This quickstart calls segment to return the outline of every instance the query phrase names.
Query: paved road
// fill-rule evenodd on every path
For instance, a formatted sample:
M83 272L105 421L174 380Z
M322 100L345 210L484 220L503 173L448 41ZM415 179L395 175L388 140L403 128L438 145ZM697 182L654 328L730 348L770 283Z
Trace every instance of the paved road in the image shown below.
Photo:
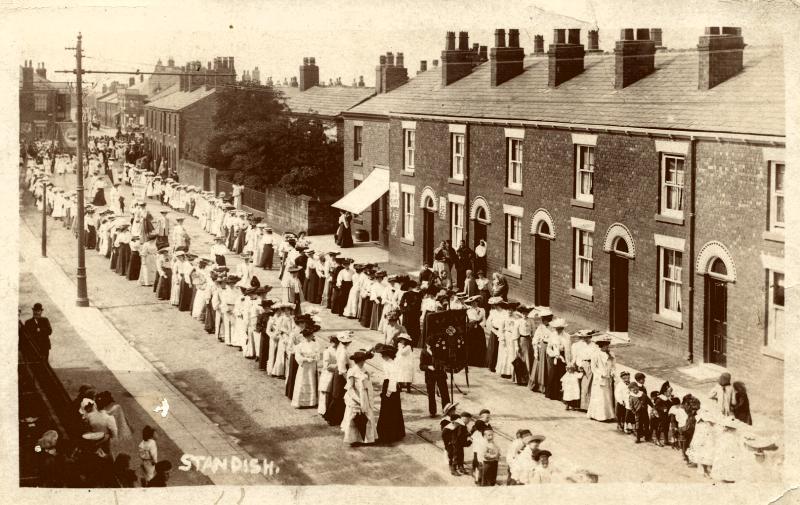
M352 449L342 444L339 430L327 426L314 410L293 410L283 395L283 382L268 377L257 370L255 364L203 332L200 324L169 305L155 300L151 291L119 277L108 269L107 260L90 251L87 255L90 299L140 353L152 360L173 384L251 455L281 461L286 483L315 484L471 485L467 477L456 478L449 475L438 432L438 420L428 418L422 378L416 376L416 391L402 396L408 436L396 446ZM470 371L471 388L467 389L461 376L457 381L466 394L456 396L464 409L475 412L485 407L493 412L492 423L501 435L500 446L504 451L513 432L524 427L548 436L543 446L554 453L553 464L566 468L585 468L599 474L602 482L699 482L703 480L694 469L686 468L677 452L647 444L634 445L632 438L617 433L613 425L589 421L584 414L564 411L564 406L479 369ZM49 255L73 273L76 255L73 237L67 231L51 224ZM342 329L355 329L355 348L371 346L381 338L377 332L365 330L352 321L322 312L323 335ZM185 224L192 238L192 249L203 253L212 243L192 218ZM38 232L40 217L28 204L21 209L23 224ZM275 272L259 272L259 280L274 287L278 285ZM613 465L606 459L613 455Z

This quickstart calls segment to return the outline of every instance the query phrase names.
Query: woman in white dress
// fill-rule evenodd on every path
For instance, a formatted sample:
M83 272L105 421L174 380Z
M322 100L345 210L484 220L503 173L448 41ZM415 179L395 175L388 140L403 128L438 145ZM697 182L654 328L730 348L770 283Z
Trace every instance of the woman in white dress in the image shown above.
M269 355L267 363L267 371L272 376L279 376L283 375L284 360L277 358L281 355L278 354L280 343L283 332L288 331L287 324L288 323L289 305L285 303L278 303L273 306L275 313L270 319L267 328L267 333L270 339L269 351Z
M271 375L275 377L285 377L286 371L286 350L291 338L291 333L293 330L293 308L289 304L284 302L281 306L283 313L280 318L281 319L278 329L277 327L278 339L276 345L271 345L270 350L273 366L271 370ZM272 357L272 349L275 348L275 355Z
M297 361L298 367L294 385L291 404L294 408L309 407L315 407L318 403L317 362L318 351L317 346L314 340L314 332L320 328L315 325L302 330L303 341L296 345L294 349L294 359Z
M395 359L395 363L398 371L398 381L399 390L405 388L407 392L411 393L411 386L413 382L415 365L412 344L412 339L409 334L404 333L397 336L397 355Z
M370 373L365 368L365 362L373 357L372 353L360 349L349 358L356 364L347 371L345 388L346 392L344 397L345 405L344 417L340 426L344 434L344 442L353 445L374 443L377 437L376 424L374 409L374 396L373 385ZM366 417L366 425L363 438L358 426L361 413Z
M142 244L140 251L141 263L141 267L138 280L138 284L142 286L152 286L155 280L156 268L156 258L158 251L155 242L155 238ZM101 254L104 254L102 245L101 247ZM103 236L107 232L103 229Z
M358 315L358 308L361 295L361 287L363 283L364 275L361 273L365 267L360 264L353 264L349 267L353 270L352 279L352 286L349 292L347 301L342 316L349 318L356 318Z
M338 340L336 335L329 336L329 346L322 352L321 366L321 370L318 383L318 387L319 399L317 412L324 416L326 412L326 407L331 390L333 375L337 370L336 355L336 351L338 344Z
M596 341L600 351L595 352L591 359L592 380L590 401L587 411L587 417L600 421L606 421L615 419L615 409L613 393L613 378L615 369L614 358L609 351L610 341L607 337L599 337Z

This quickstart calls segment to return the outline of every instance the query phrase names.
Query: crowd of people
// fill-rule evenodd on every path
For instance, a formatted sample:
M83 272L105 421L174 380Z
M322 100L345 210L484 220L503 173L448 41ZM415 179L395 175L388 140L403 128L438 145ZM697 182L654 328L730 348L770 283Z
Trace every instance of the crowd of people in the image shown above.
M568 324L546 307L532 306L508 299L508 284L502 274L484 275L487 243L482 240L474 252L462 240L456 249L446 240L434 252L433 265L423 264L417 281L406 275L390 275L376 264L357 263L335 251L314 251L304 233L279 234L240 207L240 199L182 184L128 163L122 180L133 187L134 201L126 208L113 202L104 211L88 204L85 234L86 246L109 258L109 267L132 281L152 288L154 295L199 320L205 331L257 363L257 368L285 384L286 395L294 408L316 408L330 425L342 428L344 441L353 445L399 441L405 434L401 401L403 391L410 392L416 369L424 374L430 416L437 416L437 394L443 409L450 404L447 373L452 366L435 356L426 322L428 313L463 310L467 367L486 368L502 381L522 386L598 421L616 421L618 429L633 434L637 442L644 440L679 448L688 460L703 450L692 450L694 418L698 418L698 398L675 399L668 382L648 395L641 373L632 384L626 374L617 372L608 334L593 330L565 331ZM315 340L320 328L315 314L324 309L382 333L384 340L372 349L351 349L352 331L328 336L325 350ZM531 456L511 482L543 482L551 477L531 477L532 467L548 469L550 454L537 448L522 457ZM186 215L197 217L200 227L215 238L209 251L194 250L183 224ZM470 444L480 431L478 446L491 439L479 425L445 410L446 429L459 432L461 424L471 425ZM270 287L261 286L255 268L277 272L281 286L279 299L267 299ZM383 371L379 411L373 390L374 373L364 364L375 355L380 355ZM735 410L718 409L723 416L745 416L746 393L743 385L725 393L738 402ZM177 214L171 220L164 209L157 218L146 207L154 200L168 206ZM449 463L453 475L463 474L463 462ZM236 254L242 259L235 267L227 265L226 256ZM33 168L30 188L36 196L37 172ZM478 483L493 481L482 472ZM420 348L419 361L415 363L413 349ZM462 442L463 434L451 438ZM495 451L487 442L487 453Z

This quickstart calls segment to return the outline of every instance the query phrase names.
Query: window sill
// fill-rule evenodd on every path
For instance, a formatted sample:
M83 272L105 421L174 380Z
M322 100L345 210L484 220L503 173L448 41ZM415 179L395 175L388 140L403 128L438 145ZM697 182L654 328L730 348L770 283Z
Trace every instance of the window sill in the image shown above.
M359 218L354 218L353 221L354 225L355 224L363 225L363 220Z
M448 178L448 183L451 184L462 186L464 185L464 180L462 179Z
M400 238L401 245L402 244L413 246L415 242L413 241L415 240L411 240L404 238Z
M652 321L656 322L670 326L678 329L682 329L683 325L682 321L678 320L659 314L652 314Z
M765 240L783 243L785 242L785 235L783 232L773 231L764 231L762 234L762 238Z
M504 268L501 271L503 275L505 275L513 278L520 279L522 278L521 272Z
M593 293L580 290L572 288L568 291L570 295L577 298L588 301L593 302Z
M658 222L669 223L667 224L684 225L684 218L680 218L672 217L660 214L655 214L654 219Z
M570 201L571 206L580 207L589 209L593 209L594 205L593 201L588 201L572 198Z
M363 166L363 161L359 160L355 160L351 163L355 166Z
M406 170L402 170L400 171L401 175L409 177L413 177L415 176L415 172L413 171Z
M783 361L784 359L784 352L771 348L767 346L762 346L760 350L761 350L761 354L769 357Z
M504 187L503 192L506 194L517 196L522 196L523 194L522 190L520 189L515 189L507 187Z

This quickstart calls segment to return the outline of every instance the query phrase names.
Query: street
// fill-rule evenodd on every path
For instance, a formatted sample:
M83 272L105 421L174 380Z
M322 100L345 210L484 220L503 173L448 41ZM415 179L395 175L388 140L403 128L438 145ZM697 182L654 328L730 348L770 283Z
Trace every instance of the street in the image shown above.
M204 332L201 324L167 303L156 300L150 288L142 287L111 272L106 258L87 250L86 259L90 303L130 342L129 352L139 353L156 366L160 373L245 452L255 458L276 461L282 469L276 481L287 484L437 485L472 486L471 478L450 476L436 418L430 419L421 374L415 375L414 392L402 395L407 438L393 446L352 448L342 443L340 429L329 427L313 409L293 409L284 395L284 382L257 370L256 364ZM481 408L489 408L503 454L517 429L526 428L547 438L541 446L553 452L552 466L566 470L585 469L598 474L601 482L703 482L703 476L683 462L679 452L646 444L635 445L631 437L617 433L614 423L600 423L588 420L584 413L565 411L562 403L550 400L481 369L471 369L469 389L461 373L455 380L464 394L455 393L461 409L477 414ZM76 250L74 236L59 223L48 217L48 256L74 281ZM383 338L378 332L366 330L354 322L323 311L318 341L326 341L328 334L345 329L353 330L356 337L351 349L368 348ZM21 204L22 241L36 239L22 251L37 251L41 218L26 193ZM199 229L196 219L188 218L184 224L191 237L192 250L202 253L211 247L210 237ZM81 344L69 342L55 329L52 358L58 361L59 349ZM278 288L276 272L258 271L262 283ZM74 176L54 177L55 185L72 188ZM47 293L52 299L63 298L69 303L75 292ZM377 357L369 364L379 386L380 366ZM148 209L154 213L161 207L154 200L148 200ZM502 464L498 480L505 481L506 470ZM229 265L238 261L233 255L227 258ZM130 201L130 187L125 187L126 200ZM613 454L613 464L608 464L608 457Z

